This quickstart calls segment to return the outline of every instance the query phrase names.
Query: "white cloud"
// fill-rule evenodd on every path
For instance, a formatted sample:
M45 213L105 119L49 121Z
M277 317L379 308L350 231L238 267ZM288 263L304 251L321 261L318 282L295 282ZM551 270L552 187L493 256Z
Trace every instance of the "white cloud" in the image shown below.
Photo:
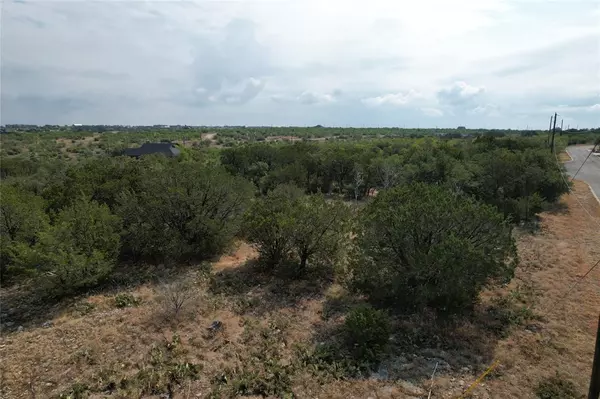
M420 109L424 115L431 117L440 117L444 115L443 111L440 111L442 110L435 108L431 108L425 107Z
M422 98L421 94L413 90L411 90L405 93L392 93L374 97L365 98L361 100L364 105L371 107L375 107L385 105L400 106L404 106L412 102L416 99Z
M588 108L590 111L595 112L600 112L600 104L595 104L589 107Z
M306 91L301 93L298 99L300 103L308 105L317 104L325 104L334 102L335 100L334 96L330 94L315 93L315 92Z
M330 94L326 93L313 92L309 91L304 91L296 96L281 94L275 94L270 96L271 101L284 104L287 103L299 103L305 105L326 104L330 104L336 102L341 95L340 91L335 91Z
M451 86L438 91L437 96L440 102L453 106L461 106L466 104L470 104L474 102L486 92L485 87L472 86L463 81L456 81Z
M499 107L497 105L493 104L485 104L483 105L479 105L473 109L469 110L469 113L477 115L483 115L492 116L496 117L500 115Z

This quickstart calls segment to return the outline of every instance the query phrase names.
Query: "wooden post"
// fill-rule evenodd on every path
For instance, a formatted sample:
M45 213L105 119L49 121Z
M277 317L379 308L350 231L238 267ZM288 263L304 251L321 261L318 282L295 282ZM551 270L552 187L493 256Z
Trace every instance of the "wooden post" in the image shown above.
M592 372L589 389L588 399L598 399L600 396L600 315L599 315L597 331L596 339L594 356L593 361Z

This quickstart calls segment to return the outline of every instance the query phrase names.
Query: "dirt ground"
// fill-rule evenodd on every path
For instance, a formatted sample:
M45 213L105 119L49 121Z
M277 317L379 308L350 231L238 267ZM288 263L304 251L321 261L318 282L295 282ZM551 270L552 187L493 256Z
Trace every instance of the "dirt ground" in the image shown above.
M2 322L22 311L19 324L4 330L0 340L1 398L44 398L75 391L76 384L100 386L115 377L134 376L154 361L149 356L153 349L180 345L185 361L201 365L200 378L186 382L174 392L172 398L204 398L213 390L215 376L232 367L242 368L257 356L251 349L263 348L262 344L276 345L284 367L297 343L314 344L327 339L328 329L340 320L335 307L344 303L343 289L334 283L312 284L300 281L285 285L280 281L254 275L251 268L256 252L245 243L239 243L232 251L213 263L212 277L207 280L195 269L186 271L186 279L194 284L193 294L180 314L173 318L160 287L148 283L120 290L137 298L137 306L115 307L117 292L98 293L54 306L41 316L13 307L7 299L11 292L2 289ZM431 391L431 398L458 398L489 365L498 360L497 368L472 390L472 398L535 398L534 389L543 378L554 375L556 371L573 382L581 393L586 393L590 375L596 325L600 305L600 267L591 273L573 289L574 284L600 257L600 206L583 182L575 182L574 193L597 219L591 221L572 196L565 196L556 210L541 215L538 229L533 232L518 231L519 266L514 280L506 287L484 293L482 300L486 303L499 296L515 292L532 310L536 318L511 328L502 339L478 326L476 320L462 323L439 341L435 331L398 324L393 340L405 340L409 334L416 341L428 341L427 349L422 345L392 359L386 359L378 372L359 380L320 380L309 374L299 373L292 381L294 395L304 398L427 398ZM218 335L207 335L207 329L217 319L223 327ZM106 392L90 394L92 398L141 396L116 396Z
M600 267L598 267L583 280L579 280L600 258L600 206L585 183L576 180L573 192L596 219L592 221L573 197L568 195L563 197L564 209L542 214L539 234L523 235L518 240L520 263L513 285L521 283L530 286L534 293L534 311L542 320L536 328L516 330L507 338L499 342L494 355L500 362L499 370L501 376L492 380L488 386L492 398L532 398L531 387L543 377L550 376L557 371L574 381L581 393L587 392L589 382L596 331L600 307Z

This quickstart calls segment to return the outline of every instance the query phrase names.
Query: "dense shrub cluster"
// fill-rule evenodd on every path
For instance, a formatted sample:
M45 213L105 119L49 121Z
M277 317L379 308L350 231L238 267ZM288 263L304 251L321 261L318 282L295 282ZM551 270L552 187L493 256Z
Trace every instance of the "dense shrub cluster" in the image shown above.
M373 362L377 361L382 353L386 350L391 332L391 327L389 318L385 312L381 310L377 310L369 306L365 305L352 309L346 317L344 324L344 337L347 345L353 356L358 360L368 362Z
M7 279L25 275L39 278L38 286L46 288L52 295L64 295L93 286L110 276L119 259L132 256L138 259L165 261L208 257L222 252L238 232L244 210L253 195L252 185L241 178L232 176L220 168L206 165L205 161L180 160L152 157L138 161L119 157L99 160L88 160L66 167L64 173L56 175L41 184L40 190L28 190L15 182L2 184L0 215L2 277Z
M352 259L350 284L353 289L366 294L374 301L407 309L420 308L430 306L440 310L455 310L468 309L486 282L493 278L510 278L516 252L510 228L499 213L492 207L457 194L444 187L416 183L381 192L374 201L369 204L362 215L356 241L356 254Z
M430 306L442 311L454 311L470 307L483 285L497 278L509 278L515 255L510 222L530 219L549 202L554 202L566 189L554 159L539 136L526 137L485 134L465 139L451 136L368 140L256 144L220 149L211 148L185 149L176 160L153 155L138 159L98 154L96 144L111 154L131 142L149 139L160 141L164 130L141 130L140 136L106 135L89 136L86 132L62 132L58 129L42 139L37 132L9 135L15 148L61 147L77 150L76 158L58 149L59 156L30 151L4 159L1 166L3 178L0 229L2 236L1 256L3 278L37 275L54 294L65 294L92 286L110 276L119 261L132 259L158 263L210 258L223 252L237 235L256 246L265 269L286 271L288 276L299 277L312 268L341 270L348 285L374 302L407 310ZM181 127L171 133L181 140L198 139L210 131L190 131ZM375 199L358 206L358 201L377 194ZM304 131L309 137L321 127ZM92 148L93 156L79 150ZM336 134L352 132L341 129Z
M124 249L133 255L158 259L179 259L193 257L205 258L219 253L227 247L238 230L241 216L253 193L251 185L242 179L230 176L221 169L205 167L183 163L175 163L167 167L161 166L145 170L141 175L136 187L124 190L118 198L116 212L123 219L125 228L123 239Z
M280 184L294 184L309 193L337 194L354 199L361 199L376 190L417 182L446 185L458 192L464 193L495 206L506 217L511 217L513 221L529 220L548 203L554 202L559 196L567 191L553 155L543 145L543 140L537 137L526 138L482 136L473 140L437 140L432 138L368 141L348 143L332 142L317 144L304 142L292 144L269 145L255 144L226 149L221 152L221 162L231 173L242 176L253 182L261 192L266 193Z
M261 260L266 268L271 269L284 265L291 266L294 275L300 275L305 271L310 261L320 264L333 264L339 259L350 232L350 211L348 206L339 201L328 202L322 195L305 195L296 187L284 184L253 203L246 215L243 229L249 242L256 245L261 256Z

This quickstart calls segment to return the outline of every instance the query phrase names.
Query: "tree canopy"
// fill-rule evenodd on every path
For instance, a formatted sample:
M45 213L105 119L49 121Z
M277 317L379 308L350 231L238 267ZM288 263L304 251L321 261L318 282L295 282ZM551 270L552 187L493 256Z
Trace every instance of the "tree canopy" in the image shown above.
M439 186L417 183L381 192L373 202L368 205L360 221L361 226L356 239L357 248L351 267L351 283L352 288L369 296L372 301L407 309L429 306L445 311L467 308L474 302L480 290L492 278L510 277L516 253L510 227L499 213L491 206L480 203Z

